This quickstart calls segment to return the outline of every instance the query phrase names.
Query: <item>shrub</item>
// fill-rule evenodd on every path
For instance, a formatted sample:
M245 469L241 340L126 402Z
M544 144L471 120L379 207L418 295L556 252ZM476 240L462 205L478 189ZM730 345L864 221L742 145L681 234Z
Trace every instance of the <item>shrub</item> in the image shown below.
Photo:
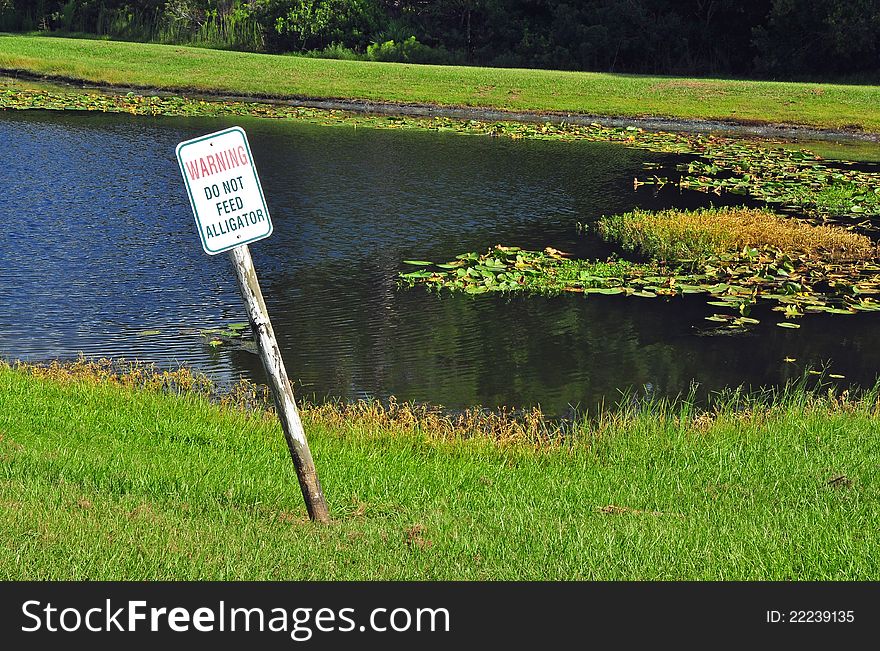
M409 63L440 64L458 63L457 57L442 47L434 48L419 42L414 35L402 41L389 40L381 43L372 43L367 48L367 59L374 61L405 62Z
M313 50L303 53L301 55L310 58L345 60L362 60L366 57L339 43L334 43L319 50ZM295 55L300 53L291 53Z

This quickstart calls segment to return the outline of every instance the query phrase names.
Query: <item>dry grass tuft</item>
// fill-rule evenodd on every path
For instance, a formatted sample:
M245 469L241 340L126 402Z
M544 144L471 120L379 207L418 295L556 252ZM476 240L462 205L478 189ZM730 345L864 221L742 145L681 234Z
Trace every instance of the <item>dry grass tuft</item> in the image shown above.
M385 400L359 400L355 402L332 401L318 404L302 403L300 408L303 419L338 432L357 430L377 433L392 432L425 436L435 440L489 439L501 443L531 444L537 447L544 447L561 442L572 425L547 418L539 407L523 410L502 407L493 410L476 407L453 412L438 406L397 401L393 396ZM198 394L223 407L274 418L274 405L269 387L243 379L230 387L219 387L206 376L186 367L170 370L160 369L151 364L105 359L92 360L81 357L74 361L39 364L15 363L14 368L36 377L63 383L84 382L177 394Z
M603 217L598 226L600 234L606 239L618 242L627 249L639 251L654 258L666 260L693 260L726 253L735 253L747 247L752 248L772 247L790 255L820 256L835 261L855 261L875 258L878 254L877 247L870 238L833 225L815 226L795 218L780 216L768 210L737 207L724 207L689 211L672 209L655 212L640 210L610 217Z
M431 441L457 441L474 439L535 449L556 449L576 444L590 446L627 432L639 431L646 423L670 430L686 431L695 435L709 435L719 428L733 427L739 429L765 426L774 419L784 420L789 413L851 414L861 412L875 419L880 413L880 384L866 391L839 391L820 382L813 390L802 384L767 394L742 394L738 390L715 398L704 408L695 407L691 398L680 401L665 400L607 408L569 420L548 417L537 407L521 410L502 407L491 409L475 407L459 411L449 411L442 407L417 403L399 402L393 397L386 400L361 400L349 402L302 403L300 410L307 427L318 426L342 436L350 433L415 435ZM243 379L231 387L219 387L205 376L187 368L160 370L149 364L102 359L95 361L82 358L72 362L54 362L42 365L15 363L15 370L61 383L74 382L104 383L134 389L199 395L222 407L242 411L260 418L276 418L269 388ZM0 446L17 446L14 442L0 432ZM0 368L10 366L0 361Z
M303 407L304 417L337 430L356 428L362 431L414 433L441 440L488 439L502 443L527 443L542 447L562 442L567 428L564 424L548 419L538 407L525 410L515 410L502 407L492 410L476 407L450 413L442 407L415 403L401 403L392 397L384 402L373 400L361 400L349 403L331 402Z
M142 389L177 394L196 394L201 395L222 406L248 411L260 411L272 408L272 398L268 387L245 380L241 380L231 387L220 387L205 375L185 366L170 370L157 368L154 364L118 359L113 360L105 358L95 360L82 357L72 361L54 361L44 364L33 364L15 363L14 368L26 372L32 376L62 383L83 382L97 384L106 383L129 389Z

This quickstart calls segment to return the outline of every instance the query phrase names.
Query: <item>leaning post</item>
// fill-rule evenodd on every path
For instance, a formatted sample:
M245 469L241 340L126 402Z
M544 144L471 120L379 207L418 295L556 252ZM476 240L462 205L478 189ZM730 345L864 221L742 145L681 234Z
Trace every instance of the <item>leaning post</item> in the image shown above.
M242 245L231 250L229 254L235 271L241 295L246 306L250 325L271 387L277 412L297 475L309 516L312 520L323 523L329 523L329 510L317 474L281 354L258 281L248 246Z
M248 244L269 237L273 228L245 132L238 126L179 143L175 151L185 183L203 248L208 255L229 252L248 317L273 395L276 409L296 472L309 516L314 521L328 524L330 520L328 507L321 487L277 341L268 314L249 249Z

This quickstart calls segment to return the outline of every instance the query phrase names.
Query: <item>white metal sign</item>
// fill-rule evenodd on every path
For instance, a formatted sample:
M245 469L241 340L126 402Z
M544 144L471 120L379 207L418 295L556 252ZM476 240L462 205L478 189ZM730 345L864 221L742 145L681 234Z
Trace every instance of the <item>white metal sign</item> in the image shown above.
M245 132L238 126L179 143L176 149L177 158L185 181L203 248L207 254L213 255L268 237L273 230L271 221Z

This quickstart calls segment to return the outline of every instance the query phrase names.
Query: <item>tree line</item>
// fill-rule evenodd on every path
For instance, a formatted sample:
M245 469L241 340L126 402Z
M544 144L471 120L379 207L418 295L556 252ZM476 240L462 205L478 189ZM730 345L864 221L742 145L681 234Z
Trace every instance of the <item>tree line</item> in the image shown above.
M131 40L183 43L276 53L291 52L323 57L634 73L743 76L773 78L832 78L877 80L880 69L880 0L517 0L0 0L0 30L84 33Z

